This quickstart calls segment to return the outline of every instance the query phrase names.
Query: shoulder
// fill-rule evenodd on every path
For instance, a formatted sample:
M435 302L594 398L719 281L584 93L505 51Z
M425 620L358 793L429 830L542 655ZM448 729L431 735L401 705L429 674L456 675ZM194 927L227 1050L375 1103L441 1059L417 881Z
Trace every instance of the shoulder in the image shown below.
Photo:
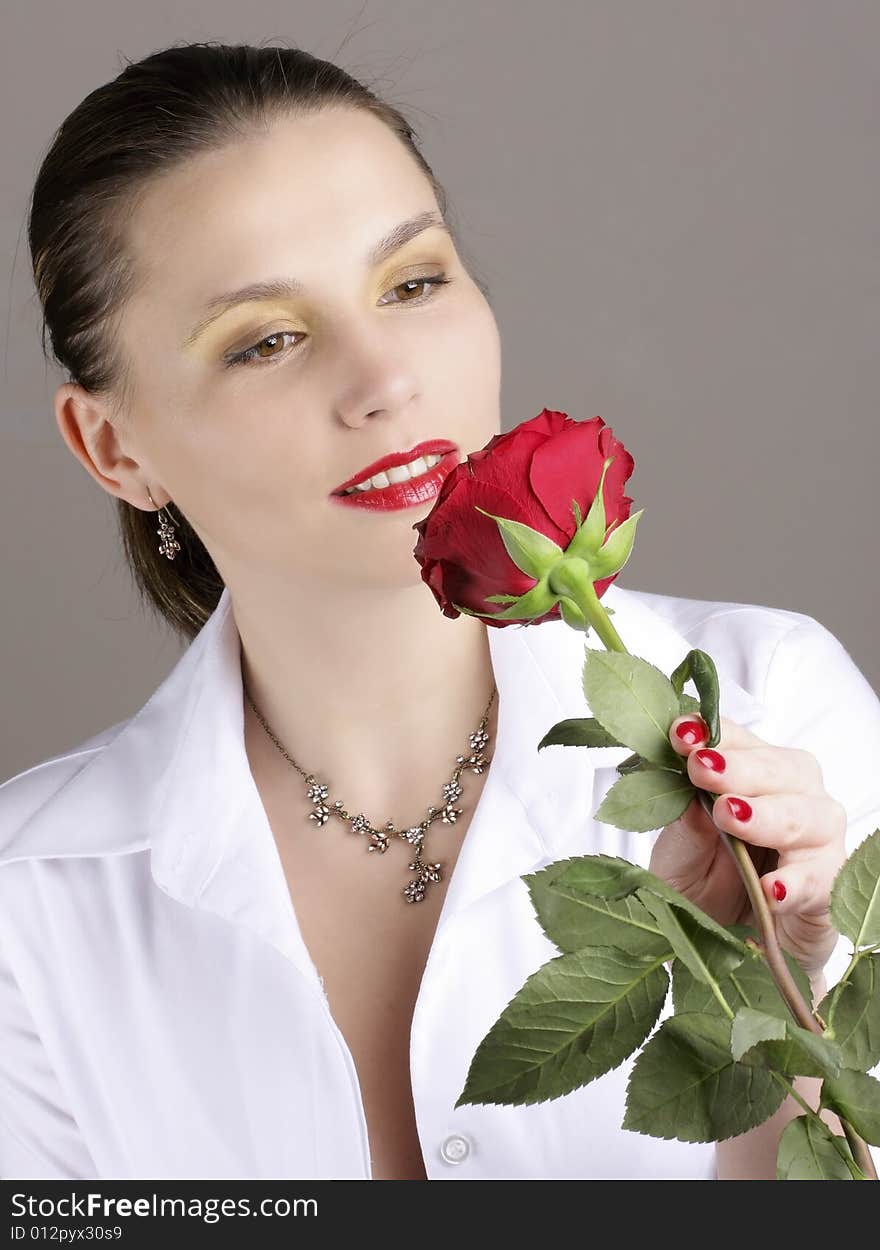
M770 684L771 673L775 679L785 662L796 656L825 651L842 658L848 656L842 644L819 620L805 613L758 603L698 599L627 589L626 594L636 597L642 605L678 631L691 647L705 651L739 683L766 705L774 692Z
M769 678L780 655L789 654L812 641L824 640L834 647L835 637L813 616L781 607L731 600L699 599L620 587L610 586L607 598L614 605L620 598L621 621L631 614L631 605L637 605L640 632L649 635L652 629L659 629L678 644L671 647L680 658L690 649L707 651L720 673L735 682L765 709L770 695Z
M824 628L816 619L806 614L773 606L747 602L699 599L628 589L626 593L636 597L649 609L661 616L688 638L716 637L720 640L743 638L755 639L765 637L771 640L780 638L792 629L803 627Z

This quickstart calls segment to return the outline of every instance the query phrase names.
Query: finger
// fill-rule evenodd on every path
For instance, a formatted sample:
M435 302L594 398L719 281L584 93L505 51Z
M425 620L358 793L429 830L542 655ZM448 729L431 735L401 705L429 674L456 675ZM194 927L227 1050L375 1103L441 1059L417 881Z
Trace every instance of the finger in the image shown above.
M813 916L823 924L827 923L829 910L829 897L832 884L845 858L835 851L824 855L814 855L799 861L790 862L767 873L760 878L762 890L774 914L806 917Z
M709 737L709 727L699 714L693 713L676 717L671 724L669 734L670 740L677 753L686 757L693 749L705 745Z
M759 797L719 794L713 804L712 819L723 830L752 845L771 848L779 852L781 870L788 859L822 847L843 848L847 825L847 810L834 798L824 793L818 795L798 793L768 794Z
M687 759L688 776L694 785L717 794L733 792L750 797L769 794L802 793L817 797L825 794L822 770L815 756L806 750L770 745L761 745L745 748L724 746L720 742L717 748L696 747L689 752Z
M699 713L688 713L675 718L670 726L669 737L673 746L680 755L687 756L695 749L705 745L709 738L709 727ZM761 745L770 745L745 727L723 716L719 716L720 737L716 748L749 748Z

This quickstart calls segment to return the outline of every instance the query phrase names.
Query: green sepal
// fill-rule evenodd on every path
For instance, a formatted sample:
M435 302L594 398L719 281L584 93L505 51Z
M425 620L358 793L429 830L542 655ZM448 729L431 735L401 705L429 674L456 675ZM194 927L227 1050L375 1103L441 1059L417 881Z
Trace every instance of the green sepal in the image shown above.
M636 525L644 512L642 508L613 530L599 551L590 557L589 562L593 581L595 582L618 573L624 568L630 557L634 542Z
M572 540L566 549L566 553L573 557L579 557L589 561L598 551L605 537L607 526L603 495L603 487L606 474L614 458L610 457L604 461L598 485L585 521L578 527ZM573 500L573 506L577 508L577 502Z
M495 521L509 557L520 570L529 576L539 579L545 576L564 555L563 549L547 536L522 523L506 518L496 516L475 505L475 510Z
M502 620L525 621L543 616L552 609L558 597L550 591L544 578L522 595L514 599L509 607L496 613L482 613L471 610L455 603L451 606L466 615Z
M592 626L575 602L567 596L560 596L559 600L560 612L563 620L569 627L582 632L587 633Z

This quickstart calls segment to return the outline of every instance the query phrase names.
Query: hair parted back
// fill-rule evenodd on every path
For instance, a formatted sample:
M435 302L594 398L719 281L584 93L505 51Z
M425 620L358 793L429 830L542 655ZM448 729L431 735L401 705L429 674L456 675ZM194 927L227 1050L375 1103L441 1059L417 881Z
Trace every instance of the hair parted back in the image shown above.
M420 150L417 132L403 113L341 67L297 47L236 45L210 41L176 44L127 65L117 77L88 94L58 127L39 169L29 205L28 236L33 276L43 316L42 345L45 357L47 330L54 358L73 381L92 393L108 398L114 410L124 415L132 398L130 362L124 358L116 328L127 301L140 280L126 241L126 223L152 182L191 158L266 130L278 117L346 107L371 111L397 135L428 179L458 249L455 226L448 218L447 195ZM116 498L117 519L126 558L141 599L187 641L192 641L216 607L225 585L210 555L179 509L168 505L182 549L172 562L159 553L158 514ZM486 295L485 283L474 278Z

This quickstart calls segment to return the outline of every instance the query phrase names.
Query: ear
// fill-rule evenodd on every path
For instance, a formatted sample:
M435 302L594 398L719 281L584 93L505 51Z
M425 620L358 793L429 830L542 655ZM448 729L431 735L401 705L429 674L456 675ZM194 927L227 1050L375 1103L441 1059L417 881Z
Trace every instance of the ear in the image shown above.
M94 395L75 383L68 382L58 386L54 398L54 413L59 430L69 450L101 487L110 494L147 511L154 511L147 492L147 479L152 477L136 457L128 455L122 444L130 448L134 441L130 430L120 431L118 421L114 423L110 402L105 398ZM152 484L152 479L148 485L157 507L161 508L171 496Z

